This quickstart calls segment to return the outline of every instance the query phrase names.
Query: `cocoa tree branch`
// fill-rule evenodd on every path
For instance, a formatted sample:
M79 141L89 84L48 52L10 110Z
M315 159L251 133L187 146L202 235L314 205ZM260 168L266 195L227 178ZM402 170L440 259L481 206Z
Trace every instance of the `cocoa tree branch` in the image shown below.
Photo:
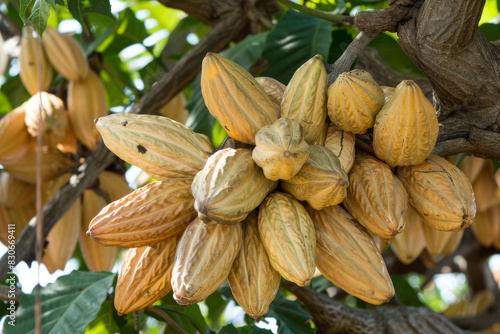
M354 17L341 15L337 15L307 7L296 3L289 0L276 0L279 2L287 6L296 10L315 17L331 22L342 25L354 25Z

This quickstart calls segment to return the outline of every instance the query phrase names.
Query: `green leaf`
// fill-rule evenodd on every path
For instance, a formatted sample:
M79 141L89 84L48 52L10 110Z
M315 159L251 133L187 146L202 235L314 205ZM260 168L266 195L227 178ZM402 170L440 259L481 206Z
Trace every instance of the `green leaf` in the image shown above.
M500 167L500 162L498 160L492 159L491 160L493 164L493 174L495 174L498 170Z
M275 317L280 323L278 334L285 334L291 333L295 334L300 334L315 333L314 328L311 327L311 317L309 313L302 308L299 302L286 299L279 291L277 296L270 306L270 310L265 317Z
M271 331L266 329L260 328L254 325L249 325L240 327L236 327L232 324L228 324L217 331L216 334L269 334L273 332Z
M455 162L455 166L457 166L458 167L463 161L466 157L466 154L464 153L460 153L456 155L458 156L457 157Z
M42 325L42 332L47 334L66 333L82 333L90 322L96 317L105 298L108 290L112 284L115 274L107 272L86 272L74 271L68 275L59 277L55 283L49 284L45 287L41 289ZM4 324L4 334L17 333L27 334L34 333L35 327L34 309L35 303L35 293L23 295L19 301L16 317L15 327Z
M349 44L354 40L352 36L346 29L338 28L333 30L331 35L332 37L332 42L330 46L329 54L327 60L328 63L333 64L344 52L347 48Z
M484 34L488 41L495 41L499 39L500 39L500 24L485 23L485 24L480 25L479 28L483 34Z
M120 329L115 320L113 314L113 305L112 301L105 301L102 305L97 316L88 326L84 334L90 334L113 333L120 333Z
M310 288L318 292L325 293L327 289L334 286L330 281L323 276L321 275L322 276L313 277L310 284Z
M109 0L71 0L67 2L69 10L75 19L80 23L84 30L84 31L88 33L88 29L87 25L84 20L85 14L90 13L96 13L110 17L114 19L114 16L112 15L111 8Z
M285 84L287 84L297 69L304 63L315 55L318 54L322 55L324 59L328 59L328 55L332 38L331 31L332 27L332 23L293 10L289 10L269 33L263 54L263 57L268 60L269 68L261 75L272 77Z
M425 306L418 298L418 293L408 282L408 278L404 276L398 275L393 275L391 277L395 291L397 295L398 299L403 305L408 306L420 307Z
M225 310L229 300L223 298L220 292L216 291L206 298L204 302L208 309L208 313L207 318L210 328L214 329L219 327L220 319Z
M41 37L47 25L47 22L50 15L50 6L51 6L47 0L36 0L32 10L32 12L28 19L32 23L33 23L37 30L37 32Z
M145 27L143 22L137 19L134 12L131 9L127 8L122 11L119 14L117 25L112 35L108 37L98 49L100 52L112 54L117 54L125 48L136 43L142 43L144 39L148 37L149 35Z
M25 19L25 15L26 11L33 1L34 0L20 0L19 9L19 15L25 25L27 23Z
M0 112L1 114L5 114L9 112L13 109L11 104L6 94L1 91L0 92Z

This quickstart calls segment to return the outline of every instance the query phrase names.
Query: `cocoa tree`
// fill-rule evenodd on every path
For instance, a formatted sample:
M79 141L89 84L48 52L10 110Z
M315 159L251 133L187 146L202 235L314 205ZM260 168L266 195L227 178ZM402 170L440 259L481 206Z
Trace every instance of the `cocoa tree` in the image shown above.
M136 42L140 43L150 34L130 9L124 10L114 22L109 7L99 7L96 1L90 8L78 7L68 2L68 11L59 6L60 15L72 16L81 22L83 27L81 38L92 67L115 76L106 85L107 92L116 91L111 106L131 104L130 113L154 114L175 96L188 87L191 91L189 126L195 131L205 133L220 142L225 135L204 107L197 76L206 52L234 51L246 54L238 60L253 74L272 76L286 84L296 68L316 53L323 53L330 83L341 73L354 67L368 70L380 85L395 86L402 80L412 79L419 84L439 114L440 131L433 154L444 156L463 154L498 160L500 110L496 96L500 88L498 65L498 43L488 40L478 26L486 1L467 0L441 1L409 0L375 1L374 11L361 11L352 16L340 0L335 6L326 1L305 1L306 7L287 2L248 0L187 1L161 0L163 6L184 11L189 16L172 33L163 50L145 49L155 58L140 73L145 89L136 88L129 73L120 73L116 52ZM357 308L346 306L346 294L339 290L332 299L323 288L314 285L310 288L301 288L289 282L282 283L282 295L294 294L301 304L277 296L270 314L280 321L282 331L313 331L303 310L309 313L317 333L412 333L459 333L465 330L477 331L490 327L500 316L499 291L488 268L487 258L498 251L480 245L470 231L466 230L464 238L455 252L443 258L430 269L426 268L426 255L409 265L403 265L390 250L383 253L390 275L423 274L427 281L445 268L466 273L471 291L491 290L495 296L494 302L479 315L450 320L426 307L417 307L416 294L412 294L413 301L402 300L403 290L387 306L371 307L357 301ZM29 224L16 241L16 263L23 261L30 263L36 259L36 228L43 226L43 241L59 219L88 188L98 188L96 181L102 170L123 170L123 164L100 142L92 153L81 146L77 155L86 159L75 166L72 178ZM41 34L51 2L7 2L1 14L0 30L4 39L19 39L22 22L13 13L19 13L33 22ZM192 320L196 311L183 309L185 318L176 315L170 300L157 307L148 308L146 314L165 322L180 332L205 331L206 321ZM395 70L379 54L387 46L394 48L395 40L387 40L386 32L397 33L400 57L407 57L399 69L421 77L416 78ZM2 89L10 107L18 107L27 97L16 75L10 75ZM107 34L125 29L126 33L103 47L95 48L106 40L99 35L109 26ZM113 318L122 333L132 329L133 316L120 318L116 314ZM226 302L220 295L231 296L223 286L209 305L210 312ZM357 137L357 148L372 152L370 134ZM186 35L201 29L199 42L186 50ZM8 276L10 263L6 253L0 261L2 277ZM59 77L53 90L64 97L66 82ZM459 254L466 259L467 269L458 268L453 260ZM491 40L500 35L500 30L494 25L487 33ZM352 6L363 5L365 10L372 1L345 1ZM213 311L211 324L215 330L218 325L217 311ZM95 15L96 12L110 16L109 22ZM104 313L112 308L110 301L102 306ZM29 308L35 300L24 297ZM99 295L106 299L107 285ZM290 307L291 313L283 312L282 307ZM139 322L147 316L137 314ZM233 330L227 327L220 332Z

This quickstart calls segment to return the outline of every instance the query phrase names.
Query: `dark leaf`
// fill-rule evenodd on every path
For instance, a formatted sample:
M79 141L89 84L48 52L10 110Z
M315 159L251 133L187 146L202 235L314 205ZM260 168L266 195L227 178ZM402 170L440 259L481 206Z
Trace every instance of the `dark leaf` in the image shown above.
M299 302L286 299L279 291L277 296L270 306L270 309L266 317L273 317L279 320L280 324L278 333L282 334L287 333L300 334L315 333L314 328L311 327L311 322L312 320L310 314L302 308Z

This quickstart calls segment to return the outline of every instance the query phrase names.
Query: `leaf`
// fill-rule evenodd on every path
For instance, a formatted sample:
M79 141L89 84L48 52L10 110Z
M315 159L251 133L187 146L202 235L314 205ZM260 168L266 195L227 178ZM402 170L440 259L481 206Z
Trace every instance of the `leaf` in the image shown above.
M84 334L90 334L113 333L119 333L120 329L115 320L113 314L113 305L112 301L104 301L99 312L97 316L88 326Z
M314 329L310 326L311 316L307 311L303 310L299 302L286 299L279 291L277 296L270 306L270 310L265 317L273 317L282 322L277 333L281 334L289 333L298 334L315 333Z
M6 94L1 91L0 92L0 112L1 114L5 114L9 112L13 109L11 104Z
M331 35L332 37L332 42L330 46L329 54L327 60L328 63L332 64L342 55L349 45L353 40L352 36L346 29L338 28L333 30Z
M42 332L46 334L67 333L82 333L90 322L95 318L100 309L101 305L106 297L108 290L112 284L115 274L107 272L88 272L74 271L67 275L59 277L55 283L49 284L45 287L41 289L42 325ZM4 323L4 334L17 333L27 334L34 333L35 327L34 309L35 303L35 293L25 294L21 297L16 314L16 326L14 327Z
M310 284L310 288L318 292L322 293L326 293L327 289L334 286L330 281L323 276L321 275L322 276L313 277Z
M263 57L268 60L269 66L267 70L263 72L262 76L267 76L272 77L285 84L287 84L297 69L304 63L315 55L318 54L322 55L324 59L328 59L328 55L332 38L331 33L332 23L292 10L288 10L278 22L272 31L270 31L268 36L263 54Z
M224 129L217 120L214 120L214 124L212 134L212 141L215 147L218 147L228 135Z
M269 334L273 332L271 331L266 329L260 328L254 325L249 325L240 327L236 327L232 324L228 324L217 331L216 334Z
M483 34L484 34L488 41L495 41L499 39L500 39L500 24L485 23L485 24L480 25L479 28Z
M20 0L19 7L19 15L25 25L27 23L25 19L25 14L28 7L29 7L33 0Z
M420 301L418 297L418 293L408 282L408 278L400 275L393 275L391 277L395 291L401 304L407 306L421 307L425 305Z
M456 166L458 167L463 161L466 157L466 154L464 153L459 153L456 158L455 165Z
M498 170L500 167L500 162L498 160L492 159L491 160L493 164L493 174L495 174Z
M47 22L50 15L50 5L47 0L36 0L32 10L32 12L28 19L36 28L37 32L41 37L47 25Z
M149 35L145 27L143 22L137 19L134 12L131 9L127 8L120 12L116 27L112 35L106 39L98 49L101 53L117 54L127 47L137 43L142 43L144 39L148 37Z
M107 16L113 19L115 19L111 11L111 6L109 0L71 0L67 2L68 8L70 12L73 16L81 25L86 33L88 33L88 28L86 23L84 19L85 14L90 13L96 13Z

